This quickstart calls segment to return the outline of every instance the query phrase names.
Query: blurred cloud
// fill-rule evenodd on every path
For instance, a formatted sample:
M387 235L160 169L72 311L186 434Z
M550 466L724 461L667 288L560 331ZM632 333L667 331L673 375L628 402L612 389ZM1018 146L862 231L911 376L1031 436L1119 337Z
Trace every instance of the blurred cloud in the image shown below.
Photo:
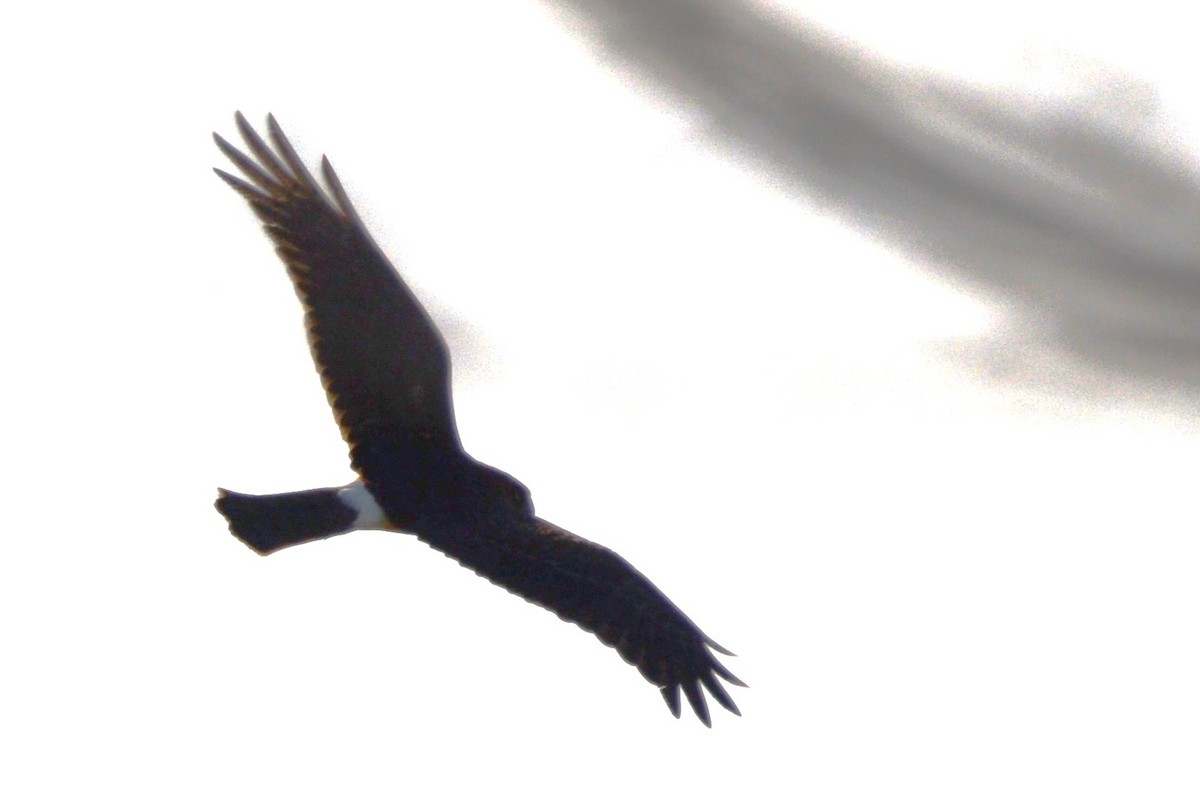
M886 60L816 27L753 3L734 1L553 0L563 16L613 66L647 89L693 113L705 133L788 191L819 199L829 212L936 273L997 298L1011 311L999 338L954 341L950 354L990 377L1097 398L1132 390L1200 390L1200 232L1194 220L1200 207L1200 182L1192 155L1173 146L1168 131L1158 124L1159 101L1152 84L1100 62L1076 59L1068 65L1073 78L1056 99L970 83ZM1042 68L1063 75L1062 63ZM1036 57L1068 59L1042 51Z

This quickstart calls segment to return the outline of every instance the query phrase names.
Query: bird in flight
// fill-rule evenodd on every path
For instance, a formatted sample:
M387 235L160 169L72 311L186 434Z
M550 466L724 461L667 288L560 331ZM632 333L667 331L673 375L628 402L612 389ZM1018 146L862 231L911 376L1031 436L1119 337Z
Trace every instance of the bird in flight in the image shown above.
M243 175L213 170L249 203L274 244L303 305L308 340L315 363L358 479L346 487L254 496L221 489L214 507L227 519L232 534L260 554L361 529L383 529L412 535L497 585L592 633L657 686L675 718L680 716L680 689L703 724L712 726L703 687L726 710L741 715L719 679L745 687L712 653L731 654L709 638L644 576L615 552L536 517L528 489L510 475L474 460L461 446L453 413L449 350L434 323L368 233L326 157L321 162L324 190L306 168L272 116L267 119L270 147L238 112L235 121L251 157L214 134L215 143Z

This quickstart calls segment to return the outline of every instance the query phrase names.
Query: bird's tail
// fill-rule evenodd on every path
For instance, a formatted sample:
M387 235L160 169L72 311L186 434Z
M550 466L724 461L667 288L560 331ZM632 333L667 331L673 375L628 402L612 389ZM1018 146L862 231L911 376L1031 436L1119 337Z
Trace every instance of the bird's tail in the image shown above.
M359 511L340 499L338 488L323 488L306 491L269 495L248 495L219 489L215 507L227 520L232 534L261 555L266 555L286 547L345 533L353 530Z

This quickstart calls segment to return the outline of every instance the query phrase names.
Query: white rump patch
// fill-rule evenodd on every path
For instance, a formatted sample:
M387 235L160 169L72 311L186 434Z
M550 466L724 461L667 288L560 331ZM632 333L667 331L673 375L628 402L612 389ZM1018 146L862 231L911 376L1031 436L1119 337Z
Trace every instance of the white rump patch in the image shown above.
M355 482L339 490L338 497L341 501L357 511L358 515L351 526L356 529L388 529L390 526L381 508L361 481Z

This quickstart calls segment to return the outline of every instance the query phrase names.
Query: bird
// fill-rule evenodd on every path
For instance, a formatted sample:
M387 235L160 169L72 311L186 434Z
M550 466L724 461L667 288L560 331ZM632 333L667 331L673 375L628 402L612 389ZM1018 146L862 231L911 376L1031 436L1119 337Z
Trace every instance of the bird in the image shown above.
M301 300L309 348L357 478L347 486L257 496L219 488L215 505L234 536L260 555L362 529L381 529L412 535L498 586L594 634L658 688L672 715L681 717L680 690L703 725L712 726L705 691L731 714L741 714L720 680L745 687L712 653L733 654L708 637L646 577L615 552L537 517L528 488L508 474L472 458L462 446L453 415L450 351L432 319L368 232L326 156L320 161L323 189L304 164L272 114L267 117L269 145L238 111L234 118L248 155L214 132L215 143L242 176L214 167L215 173L245 199L263 225Z

